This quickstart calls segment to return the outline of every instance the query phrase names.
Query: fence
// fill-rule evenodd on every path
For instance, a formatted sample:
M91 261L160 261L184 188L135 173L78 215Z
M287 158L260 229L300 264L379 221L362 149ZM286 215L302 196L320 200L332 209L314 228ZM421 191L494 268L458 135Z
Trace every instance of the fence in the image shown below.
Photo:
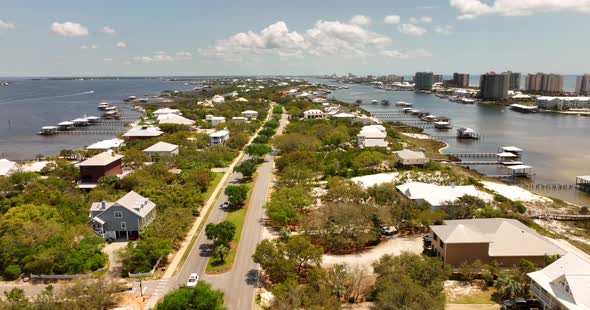
M41 275L30 274L30 278L33 280L61 280L68 279L66 280L76 279L87 278L91 277L92 273L87 273L89 274L74 274L70 275L66 274L62 275L51 275L39 274ZM95 272L105 271L107 268L106 264L105 266L101 268L96 270Z
M139 278L153 276L154 273L156 269L159 265L164 256L161 256L157 261L151 271L144 273L128 273L128 277L131 278Z

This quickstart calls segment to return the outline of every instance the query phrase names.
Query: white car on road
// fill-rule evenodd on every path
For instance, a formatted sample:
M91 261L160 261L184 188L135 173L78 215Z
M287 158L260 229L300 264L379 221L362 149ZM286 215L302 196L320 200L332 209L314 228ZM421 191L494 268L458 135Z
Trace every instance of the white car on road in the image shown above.
M199 275L196 273L192 273L189 277L189 278L186 285L188 287L194 287L196 286L199 279Z

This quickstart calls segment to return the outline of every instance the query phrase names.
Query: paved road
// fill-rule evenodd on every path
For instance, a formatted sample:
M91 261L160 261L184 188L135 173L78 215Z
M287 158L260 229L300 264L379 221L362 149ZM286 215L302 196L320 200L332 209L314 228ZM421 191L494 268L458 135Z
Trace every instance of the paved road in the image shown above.
M262 240L264 212L263 207L268 199L273 174L275 157L271 154L266 157L265 161L258 169L258 176L252 193L236 259L232 270L220 275L206 275L202 278L210 283L215 287L223 290L225 294L225 303L228 310L248 310L253 309L255 293L258 279L258 266L252 259L256 246ZM288 122L286 115L283 115L280 126L277 131L277 135L282 134L284 128Z

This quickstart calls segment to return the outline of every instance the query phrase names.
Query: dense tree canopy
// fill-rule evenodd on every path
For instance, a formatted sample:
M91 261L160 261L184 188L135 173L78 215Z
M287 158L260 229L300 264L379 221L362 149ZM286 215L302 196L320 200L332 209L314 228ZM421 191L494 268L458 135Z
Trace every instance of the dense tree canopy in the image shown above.
M182 287L166 295L156 308L158 310L175 310L179 309L196 310L224 310L223 292L219 290L213 290L207 282L199 281L196 286L192 288L188 287Z

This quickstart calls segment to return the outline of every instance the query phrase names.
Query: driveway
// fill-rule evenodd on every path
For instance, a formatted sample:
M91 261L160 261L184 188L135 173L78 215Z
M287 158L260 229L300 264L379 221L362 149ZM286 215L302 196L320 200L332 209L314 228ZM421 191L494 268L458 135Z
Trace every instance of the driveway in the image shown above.
M116 253L121 249L127 246L128 242L114 242L109 244L107 243L103 249L103 252L108 255L109 263L109 275L112 277L121 277L121 272L122 266L118 259Z
M422 253L423 247L422 235L416 235L412 236L395 236L388 240L371 249L361 253L344 255L323 255L322 267L328 267L337 264L347 264L351 266L361 266L372 270L372 263L376 261L385 254L395 255L399 255L403 252L408 252L418 254Z

